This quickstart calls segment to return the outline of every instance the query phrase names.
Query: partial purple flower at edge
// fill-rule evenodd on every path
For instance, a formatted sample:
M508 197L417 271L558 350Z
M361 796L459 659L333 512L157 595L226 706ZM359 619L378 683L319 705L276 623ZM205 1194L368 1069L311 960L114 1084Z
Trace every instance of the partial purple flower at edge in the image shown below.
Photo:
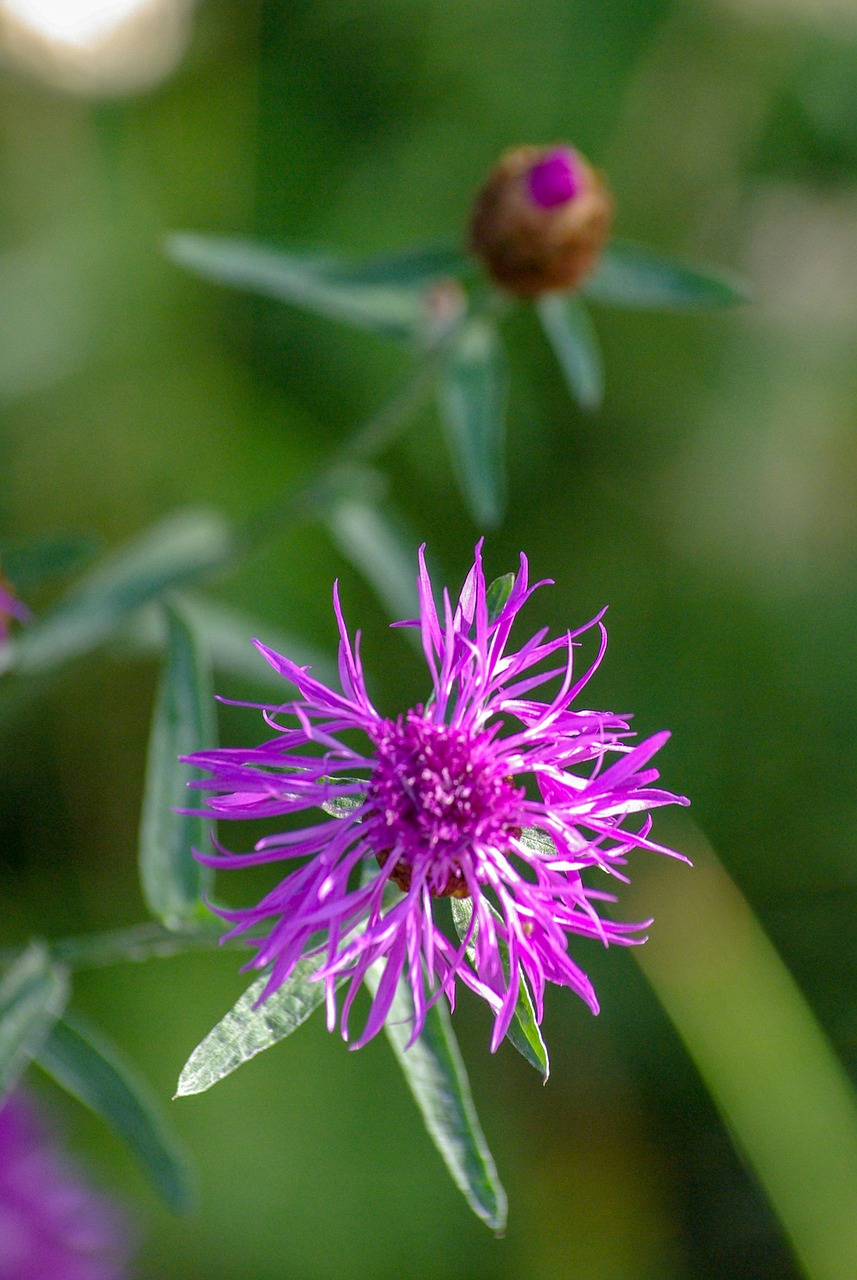
M128 1228L124 1214L113 1201L87 1187L75 1168L69 1165L46 1132L29 1098L17 1092L0 1104L0 1280L124 1280L129 1252Z
M225 938L247 934L257 952L246 968L271 969L262 1000L280 988L303 956L320 956L317 978L325 983L329 1030L337 1021L337 986L346 983L339 1022L346 1040L351 1007L366 973L378 961L384 968L357 1048L382 1028L402 976L413 990L415 1040L432 1003L443 993L454 1006L457 979L486 999L496 1018L490 1048L497 1049L513 1018L522 972L530 984L539 1023L546 982L570 987L597 1013L599 1004L589 979L568 952L569 935L599 939L604 945L637 943L646 924L617 923L599 914L598 903L616 901L610 893L584 885L582 874L591 868L623 881L627 854L640 848L682 857L651 839L648 809L687 800L653 786L659 775L648 763L670 735L663 732L635 745L627 721L611 713L570 709L604 656L607 635L600 618L552 640L544 627L516 650L506 651L513 623L533 592L524 555L511 593L496 619L490 621L480 543L457 603L444 591L439 614L421 548L419 558L420 619L396 625L419 626L431 683L429 698L392 721L379 714L366 691L357 635L352 646L334 586L342 693L330 689L288 659L255 642L268 663L299 690L299 699L261 708L276 736L256 748L203 751L185 759L212 775L189 785L213 792L203 812L218 818L253 819L297 815L343 801L355 808L260 840L250 853L196 853L204 863L229 869L281 860L292 864L279 884L256 907L218 912L233 925ZM464 941L453 940L434 919L443 897L471 898L472 916ZM580 676L573 669L580 635L595 627L601 640L596 658ZM533 701L532 691L552 680L558 687L549 701ZM363 731L365 747L342 741L349 730ZM508 975L501 958L501 943L508 947ZM550 839L528 838L527 827Z
M11 619L14 618L23 623L31 622L32 618L31 611L12 592L0 574L0 647L8 637Z

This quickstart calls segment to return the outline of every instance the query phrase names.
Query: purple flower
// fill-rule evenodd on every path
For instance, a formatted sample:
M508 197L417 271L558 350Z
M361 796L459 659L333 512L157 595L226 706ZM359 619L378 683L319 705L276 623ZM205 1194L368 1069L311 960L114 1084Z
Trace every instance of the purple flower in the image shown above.
M546 981L572 988L597 1013L596 992L567 948L570 934L621 945L636 941L645 925L620 924L599 915L598 904L613 897L584 884L582 874L590 869L624 881L625 855L637 848L672 853L650 839L647 809L684 800L653 786L659 774L648 763L669 735L662 733L634 746L626 720L610 713L570 709L603 657L607 636L600 619L552 640L541 630L516 649L508 648L512 625L536 587L528 586L526 557L496 618L490 613L480 545L455 607L446 591L438 614L421 548L419 560L420 619L397 625L419 626L431 685L426 701L392 720L380 714L367 694L357 636L352 646L334 587L342 693L330 689L289 660L255 641L267 661L299 690L299 699L262 710L276 736L256 748L204 751L186 759L212 776L190 785L214 792L204 812L219 818L252 819L302 815L310 809L335 814L261 838L250 853L197 854L209 865L231 868L277 861L291 864L280 883L256 907L218 912L233 925L226 938L247 934L257 953L247 967L271 970L262 999L279 989L303 956L320 956L317 978L326 984L328 1027L337 1022L336 987L346 983L340 1021L344 1038L353 1001L370 965L384 967L358 1047L381 1029L402 976L413 990L415 1039L432 1002L443 992L453 1004L457 978L484 998L496 1016L491 1048L499 1046L513 1016L522 972L530 984L540 1022ZM457 939L438 899L469 898L472 910L466 936ZM598 656L580 676L573 668L579 637L594 627L599 640ZM551 681L555 689L545 702L533 700L532 692Z
M570 147L559 147L542 156L530 169L527 176L528 188L531 199L542 208L549 209L565 203L577 196L585 185L585 178L577 155Z
M0 574L0 646L4 643L8 637L11 619L14 618L25 623L31 621L32 615L30 611L12 592L8 584Z
M31 1103L21 1094L13 1094L0 1105L0 1280L120 1280L127 1275L128 1240L124 1216L111 1201L86 1187L75 1170L67 1164L38 1121Z

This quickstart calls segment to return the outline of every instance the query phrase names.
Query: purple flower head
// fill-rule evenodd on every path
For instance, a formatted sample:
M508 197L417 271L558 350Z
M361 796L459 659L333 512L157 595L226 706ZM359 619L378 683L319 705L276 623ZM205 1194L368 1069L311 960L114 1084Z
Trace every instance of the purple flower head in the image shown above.
M67 1164L38 1121L31 1104L23 1095L14 1094L0 1105L0 1280L122 1280L127 1276L128 1236L124 1215L111 1201L88 1188L74 1169Z
M568 202L579 194L585 184L585 179L576 153L570 147L560 147L544 155L532 166L527 176L529 194L534 203L543 208L550 209Z
M525 556L501 609L491 609L483 571L480 544L456 605L445 592L438 612L421 548L419 559L420 619L398 625L419 627L431 684L426 701L392 720L380 715L367 693L357 637L352 645L334 587L342 693L330 689L288 659L255 642L267 661L299 691L298 699L262 709L275 736L257 748L204 751L187 759L212 775L191 785L213 792L204 812L220 818L292 817L313 810L333 814L261 839L250 853L197 854L208 865L231 868L277 861L290 864L281 882L255 907L219 913L233 925L226 937L249 934L256 953L248 967L271 969L263 1000L287 980L301 956L319 956L318 980L325 982L329 1027L336 1026L338 986L345 984L339 1025L347 1039L349 1013L363 977L376 962L383 971L357 1048L381 1029L401 977L413 989L415 1039L432 1002L443 992L453 1004L457 979L484 998L496 1016L491 1048L498 1047L513 1017L522 973L531 986L537 1018L541 1022L545 982L569 986L597 1013L595 990L568 950L570 934L623 945L638 940L643 925L620 924L600 916L596 905L613 897L583 883L588 869L621 880L627 854L636 847L671 853L650 839L647 809L684 800L654 786L659 774L648 763L669 735L662 733L634 745L627 721L611 713L570 709L603 657L607 637L600 619L552 640L543 628L515 650L508 646L513 623L532 593ZM464 938L451 931L444 898L468 899L472 909ZM599 639L597 657L581 675L574 670L579 638L592 628ZM532 692L550 682L554 692L538 702Z
M0 576L0 646L4 643L9 633L11 619L15 618L19 621L25 623L31 621L32 615L29 609L12 592L7 582Z

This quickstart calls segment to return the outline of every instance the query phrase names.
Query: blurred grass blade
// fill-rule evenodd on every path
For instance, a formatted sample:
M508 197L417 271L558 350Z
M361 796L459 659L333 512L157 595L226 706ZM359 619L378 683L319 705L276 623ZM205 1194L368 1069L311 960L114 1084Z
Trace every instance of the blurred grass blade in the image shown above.
M690 827L672 840L693 858L694 871L651 864L644 880L636 883L632 911L657 917L647 944L631 950L679 1032L729 1130L762 1184L809 1280L853 1280L857 1273L857 1098L853 1087L801 992L737 888L728 877L703 837Z
M194 1050L182 1071L177 1086L176 1097L203 1092L250 1059L291 1034L324 1002L325 987L323 982L312 981L312 976L323 962L324 957L314 956L300 960L289 979L257 1008L253 1007L264 990L269 974L264 974L252 984L235 1005Z
M440 377L439 402L458 478L475 523L480 526L495 526L503 517L505 506L505 423L508 383L506 358L496 326L483 316L465 322L458 335Z
M28 1063L38 1051L56 1019L61 1015L69 996L69 983L66 971L52 961L46 949L41 944L32 944L6 972L0 982L0 1097L6 1094L15 1084Z
M199 511L183 511L146 530L141 536L99 562L53 609L3 647L3 670L7 665L25 673L46 670L93 649L112 635L130 612L174 586L195 580L225 562L234 550L230 526L217 514Z
M194 1206L190 1175L176 1139L168 1130L145 1086L115 1049L78 1018L65 1017L56 1022L35 1057L41 1067L65 1090L96 1113L123 1138L134 1156L170 1208L179 1214L189 1211Z
M530 992L524 974L521 972L519 992L514 1016L505 1036L531 1066L539 1072L546 1083L550 1073L549 1055L537 1022ZM454 926L460 939L465 938L472 916L472 900L450 898ZM499 951L504 973L508 982L510 970L508 947L504 942L499 942ZM468 947L468 958L472 961L475 954L475 935ZM499 921L501 916L489 904L489 908Z
M252 241L182 233L169 236L165 251L173 260L203 278L287 302L324 317L391 337L406 338L421 335L430 323L424 275L396 278L394 273L381 274L376 263L375 274L361 278L360 269L324 255L269 247Z
M0 569L18 589L27 590L39 585L53 577L65 575L77 569L92 556L97 546L96 540L83 535L68 534L41 537L24 541L14 541L0 540Z
M601 407L604 391L604 375L603 362L597 335L587 310L577 297L551 292L542 295L535 304L540 321L556 356L570 392L582 409L592 411Z
M416 582L416 552L409 547L394 521L373 504L356 499L340 501L326 513L325 522L333 540L344 556L361 572L391 616L396 619L415 618L419 612Z
M209 672L189 623L178 609L168 605L164 610L167 623L167 643L150 733L139 839L139 866L144 899L151 913L169 928L179 929L208 915L202 895L210 889L214 872L194 858L192 849L209 849L212 821L201 816L176 812L177 808L200 804L199 793L188 789L187 782L201 773L179 762L179 757L215 745L214 701Z
M423 1117L427 1129L449 1171L474 1213L500 1236L506 1225L507 1199L476 1114L464 1065L450 1022L449 1012L442 997L429 1011L423 1031L415 1043L406 1049L413 1022L413 1000L407 982L401 981L385 1024L385 1031ZM373 995L377 990L381 974L374 968L365 979Z
M718 271L686 267L647 249L627 242L613 241L605 251L597 270L582 286L581 293L594 301L630 308L689 310L713 309L739 304L748 301L748 291L741 283Z

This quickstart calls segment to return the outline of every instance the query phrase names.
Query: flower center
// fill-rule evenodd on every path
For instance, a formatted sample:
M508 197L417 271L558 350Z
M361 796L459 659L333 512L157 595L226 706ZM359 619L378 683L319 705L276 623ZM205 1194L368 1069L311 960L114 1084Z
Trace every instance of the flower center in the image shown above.
M395 721L383 721L376 737L376 764L369 782L368 794L373 813L366 823L366 835L382 867L392 855L397 861L390 878L406 892L415 871L423 876L433 896L468 897L467 877L480 879L480 850L493 845L508 846L508 836L520 829L520 803L525 791L514 786L490 733L473 736L459 728L426 720L420 707Z

